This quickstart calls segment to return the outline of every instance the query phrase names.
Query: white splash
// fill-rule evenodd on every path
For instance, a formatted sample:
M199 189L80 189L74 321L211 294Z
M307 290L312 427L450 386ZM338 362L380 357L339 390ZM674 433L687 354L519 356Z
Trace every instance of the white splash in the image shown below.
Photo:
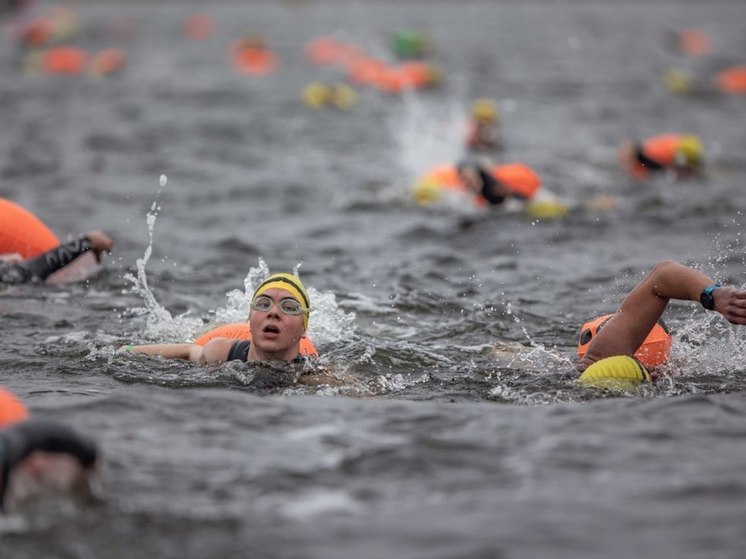
M399 165L410 183L434 165L455 163L463 153L466 130L466 110L460 101L453 99L444 104L441 100L433 102L422 101L413 91L403 96L403 104L400 112L389 121L389 127L397 149Z

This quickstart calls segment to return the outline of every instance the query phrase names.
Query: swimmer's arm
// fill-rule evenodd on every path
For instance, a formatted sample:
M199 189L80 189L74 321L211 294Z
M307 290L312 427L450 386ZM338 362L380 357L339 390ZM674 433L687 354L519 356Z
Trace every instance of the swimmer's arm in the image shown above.
M714 284L713 279L698 271L671 260L658 263L648 276L641 281L626 297L613 317L598 333L589 346L588 352L578 367L582 368L602 358L617 355L632 355L638 349L660 317L671 299L698 301L703 288ZM714 300L714 310L720 313L730 322L736 324L746 324L746 291L726 286L716 290L713 294Z
M123 352L135 353L153 356L159 356L170 359L181 359L193 362L201 362L202 355L204 350L203 346L187 343L181 344L159 344L137 345L128 345L120 347L118 351Z
M228 356L231 346L237 341L234 339L218 338L208 341L204 346L188 343L176 344L127 345L119 348L119 352L127 352L136 353L173 359L183 359L191 362L207 364L212 363L218 363L227 361Z

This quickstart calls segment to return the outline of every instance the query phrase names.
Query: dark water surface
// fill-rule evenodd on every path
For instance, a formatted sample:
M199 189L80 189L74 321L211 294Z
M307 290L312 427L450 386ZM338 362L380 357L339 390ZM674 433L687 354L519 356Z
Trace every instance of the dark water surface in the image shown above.
M0 520L0 557L278 557L282 558L623 557L742 557L746 542L746 405L742 333L691 304L673 304L664 317L678 338L663 380L634 394L604 393L575 386L572 366L579 324L613 308L655 262L672 257L739 286L744 283L743 213L746 208L746 98L670 96L659 79L672 66L705 74L712 63L686 59L664 47L665 30L696 26L709 33L719 57L744 64L746 5L742 2L544 2L103 2L77 4L82 28L76 44L94 49L120 45L130 56L125 73L109 78L24 75L13 65L18 55L6 39L0 51L0 195L28 207L62 236L96 228L107 229L118 242L103 271L84 286L7 288L0 292L0 382L21 396L36 415L68 421L98 439L106 458L102 503L48 502ZM311 336L322 353L322 364L356 377L357 385L311 388L288 385L281 370L235 363L209 368L113 352L122 343L191 340L208 323L245 317L245 283L265 271L289 270L301 262L300 275L312 291ZM407 187L427 166L459 158L457 122L476 96L493 96L502 106L507 160L527 162L541 173L546 187L573 206L599 193L619 197L619 206L608 212L574 211L563 220L531 220L518 213L424 210L408 201ZM301 54L309 39L328 33L385 57L387 32L405 26L429 30L447 81L441 90L396 98L363 89L354 111L312 111L299 103L300 90L312 79L341 80L338 69L312 67ZM669 131L693 131L702 137L711 163L706 177L687 182L630 183L616 166L619 141ZM277 74L263 78L238 76L230 67L227 52L231 42L247 31L262 32L280 57ZM217 19L218 33L203 42L186 41L180 31L185 17L200 9ZM113 37L115 22L132 17L137 24L132 37Z

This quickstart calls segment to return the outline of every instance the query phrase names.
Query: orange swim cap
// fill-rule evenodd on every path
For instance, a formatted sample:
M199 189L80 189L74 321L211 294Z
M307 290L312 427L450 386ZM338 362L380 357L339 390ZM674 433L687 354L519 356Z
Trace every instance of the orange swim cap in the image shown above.
M672 339L664 322L660 319L650 332L640 347L633 356L646 367L655 367L663 364L667 361L670 354ZM578 354L580 358L584 357L592 340L600 329L606 324L613 314L608 314L596 318L584 324L581 328L578 341Z
M14 394L4 389L0 388L0 429L4 428L12 424L26 419L29 415L27 408Z

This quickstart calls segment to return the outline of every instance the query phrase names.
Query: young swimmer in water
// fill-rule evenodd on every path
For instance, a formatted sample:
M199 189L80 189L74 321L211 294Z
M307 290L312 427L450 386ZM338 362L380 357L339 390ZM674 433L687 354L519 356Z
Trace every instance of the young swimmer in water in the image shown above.
M263 362L275 360L306 365L309 359L301 354L301 339L307 330L310 310L310 298L302 282L297 276L285 273L277 273L271 275L258 286L253 295L250 306L249 323L251 335L251 340L240 340L225 338L215 338L208 341L204 346L193 343L174 344L128 345L120 347L119 351L186 360L202 364L220 363L235 360L247 362ZM324 371L310 371L299 376L298 383L311 385L324 384L340 385L357 382L348 375L339 375Z
M96 468L98 452L94 443L63 424L46 421L29 419L26 407L12 394L0 388L0 512L4 512L7 502L17 502L44 488L67 492L79 489L91 489L90 480Z
M746 290L722 285L698 271L671 260L660 263L627 295L614 315L593 338L587 352L578 362L576 368L582 374L580 381L617 377L642 381L655 379L638 361L630 357L636 352L660 318L671 299L697 301L706 309L718 312L734 325L746 325Z
M56 272L60 271L72 265L80 256L89 251L93 252L99 263L102 253L111 251L114 242L107 234L101 231L95 230L87 233L79 238L51 249L33 258L23 260L16 256L8 257L0 254L0 284L17 284L46 281Z
M216 338L207 342L204 346L190 343L179 344L130 345L121 347L121 351L188 360L197 363L216 363L234 360L249 361L263 361L276 360L302 363L305 359L300 353L300 341L307 328L310 309L310 301L305 288L298 277L284 273L278 273L270 276L258 286L252 298L249 319L252 340L239 340L224 338Z

